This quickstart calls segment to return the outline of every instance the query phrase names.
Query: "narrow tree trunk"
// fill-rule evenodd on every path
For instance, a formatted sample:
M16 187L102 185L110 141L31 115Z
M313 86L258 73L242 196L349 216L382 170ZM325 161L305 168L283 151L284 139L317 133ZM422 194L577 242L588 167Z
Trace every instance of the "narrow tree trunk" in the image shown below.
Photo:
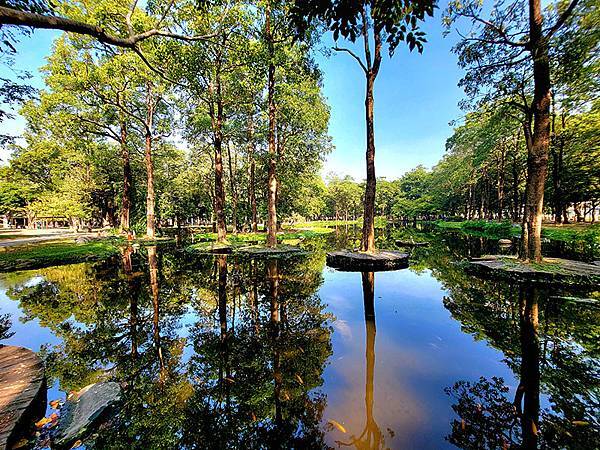
M235 235L237 232L237 206L238 202L237 193L235 186L234 170L233 169L234 163L232 159L231 152L231 147L229 143L227 146L228 160L230 184L231 193L232 197L232 231Z
M528 241L521 258L525 260L534 260L538 262L542 261L541 236L545 180L547 175L548 155L550 131L550 109L551 95L550 72L547 40L543 35L543 21L541 5L541 0L529 0L530 39L531 51L533 61L534 94L533 106L534 125L531 146L528 156L528 166L526 208L523 235L527 235Z
M275 139L276 121L275 92L274 44L271 29L271 4L268 0L266 11L265 33L267 41L269 55L268 78L268 152L269 156L268 173L268 187L267 202L268 206L267 233L266 245L272 248L276 247L277 243L276 233L277 229L277 215L276 211L277 189L276 166L276 160L277 156Z
M132 185L132 171L130 161L130 156L129 149L127 145L127 130L126 123L121 122L120 129L120 144L123 169L123 179L122 204L120 222L120 231L128 231L130 227L131 191Z
M248 126L248 144L249 166L249 198L251 210L251 229L254 233L258 232L257 217L257 208L255 186L255 174L254 143L254 127L253 114L252 111L249 115Z
M223 163L222 159L223 129L224 120L223 105L221 95L221 86L220 73L217 67L215 78L215 82L214 93L211 87L209 94L214 94L216 98L214 102L211 97L210 109L213 131L215 190L215 197L214 204L216 217L217 239L218 242L225 242L227 235L225 216L225 192L223 178ZM216 112L213 106L216 104Z
M154 172L152 156L152 137L148 134L146 134L145 141L145 161L147 176L147 188L146 205L147 227L146 236L149 238L155 238L155 201L154 178Z
M368 73L367 78L365 104L366 122L367 143L366 156L366 166L367 174L365 190L365 197L361 250L367 252L375 252L374 220L375 210L376 183L375 166L375 149L374 126L374 99L373 95L374 81L374 77Z

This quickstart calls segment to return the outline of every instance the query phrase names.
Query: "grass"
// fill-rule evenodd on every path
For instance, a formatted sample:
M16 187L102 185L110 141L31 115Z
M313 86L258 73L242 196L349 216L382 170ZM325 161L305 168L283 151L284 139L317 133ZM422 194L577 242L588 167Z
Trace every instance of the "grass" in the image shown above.
M6 248L5 250L0 252L0 271L6 271L37 268L55 265L81 262L91 260L97 260L107 258L119 253L115 240L102 240L79 244L72 242L56 242Z
M9 234L0 233L0 240L5 240L16 239L21 237L23 237L19 235Z
M454 222L436 221L435 223L439 228L447 229L460 230L469 235L484 236L495 238L508 238L520 235L520 227L508 221L494 222L482 220L476 221L464 221Z
M573 224L558 225L550 224L544 224L542 230L542 236L548 239L565 242L573 244L582 243L596 248L600 246L600 224L589 225ZM486 236L496 238L507 238L519 236L521 233L521 226L512 224L508 221L499 222L485 221L462 221L454 222L436 221L435 224L439 227L445 229L456 229L472 235Z
M293 240L300 240L313 238L332 232L332 230L328 228L324 229L318 228L314 228L301 230L291 230L277 234L278 242ZM266 242L266 233L238 233L236 234L228 234L226 243L232 246L237 246L249 244L260 244ZM217 242L217 233L206 232L204 233L198 233L194 235L195 239L199 240L202 242Z

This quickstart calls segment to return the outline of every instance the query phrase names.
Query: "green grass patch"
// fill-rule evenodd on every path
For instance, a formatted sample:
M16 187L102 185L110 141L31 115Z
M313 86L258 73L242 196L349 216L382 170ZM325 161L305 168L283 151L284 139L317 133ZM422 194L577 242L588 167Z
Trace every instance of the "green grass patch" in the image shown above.
M298 222L293 225L294 228L301 229L321 229L325 230L333 228L337 226L354 225L360 222L357 220L347 220L349 221L341 220L322 220L320 221Z
M7 240L16 239L22 237L24 237L23 236L11 234L6 234L0 233L0 240Z
M7 248L0 252L0 271L6 271L45 267L57 265L104 259L110 257L119 253L117 241L113 240L103 240L79 244L72 242L62 242L42 243L33 245L13 247Z
M515 225L508 221L496 222L492 221L478 220L476 221L466 221L454 222L436 221L435 224L439 227L445 229L454 229L463 231L467 234L495 238L508 238L520 234L520 227Z

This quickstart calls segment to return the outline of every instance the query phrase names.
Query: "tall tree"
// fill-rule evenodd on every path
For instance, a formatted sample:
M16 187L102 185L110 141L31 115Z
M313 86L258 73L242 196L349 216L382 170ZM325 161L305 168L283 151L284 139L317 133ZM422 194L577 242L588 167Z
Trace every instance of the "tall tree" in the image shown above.
M461 56L461 64L474 73L481 74L491 71L504 71L507 67L522 66L533 82L533 96L529 110L534 124L525 123L525 132L528 151L525 211L523 223L523 236L520 257L524 260L542 261L541 238L541 229L544 199L544 189L547 176L550 134L551 81L549 47L551 39L563 26L578 4L579 0L573 0L551 19L544 16L540 0L528 0L526 4L521 0L495 4L491 11L484 8L481 2L470 0L466 2L454 2L450 4L445 19L448 27L460 19L466 19L472 26L472 32L464 37L457 49ZM493 87L494 77L478 76L485 85ZM528 15L528 21L521 20L526 10Z
M407 43L411 51L416 48L421 53L423 49L424 33L418 29L418 22L423 20L426 15L433 16L435 2L430 0L423 1L401 0L364 0L352 2L336 0L311 0L309 1L296 1L294 11L295 21L300 32L306 30L314 20L322 21L332 32L336 43L340 35L351 42L362 39L364 54L363 59L351 49L335 46L334 50L348 53L356 60L364 73L366 82L365 103L366 137L366 179L361 250L370 253L375 252L374 220L375 216L376 181L375 166L374 99L374 84L380 69L384 47L386 44L391 57L399 43L403 41Z

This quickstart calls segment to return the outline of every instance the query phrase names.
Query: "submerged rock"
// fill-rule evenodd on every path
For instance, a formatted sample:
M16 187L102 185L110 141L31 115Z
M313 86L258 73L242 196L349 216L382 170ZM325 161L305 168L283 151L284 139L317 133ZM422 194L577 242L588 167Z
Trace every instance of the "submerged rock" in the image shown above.
M121 400L121 389L119 384L115 382L100 382L86 386L71 399L69 399L61 409L61 416L54 440L57 447L65 447L85 434L98 420L101 416Z

